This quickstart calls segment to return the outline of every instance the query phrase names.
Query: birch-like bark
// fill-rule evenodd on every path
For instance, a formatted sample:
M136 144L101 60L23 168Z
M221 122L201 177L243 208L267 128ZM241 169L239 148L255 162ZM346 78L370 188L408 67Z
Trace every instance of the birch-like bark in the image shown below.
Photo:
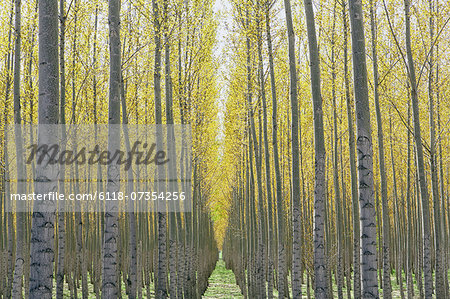
M352 42L354 87L357 133L358 178L359 184L360 217L361 225L361 264L362 298L378 298L377 263L377 243L376 245L377 236L375 216L375 208L373 178L373 148L371 132L368 90L367 81L367 70L365 52L364 26L363 19L362 4L361 0L349 0L350 17Z
M60 78L60 123L62 127L62 149L65 150L66 138L65 125L66 121L65 116L65 45L65 25L66 19L65 4L65 0L60 0L60 11L59 15L60 27L59 56ZM64 283L64 274L65 240L65 221L64 200L59 203L60 207L58 213L58 253L57 262L56 285L56 295L57 299L63 299ZM59 192L64 195L65 191L65 166L63 163L60 167L60 171Z
M109 26L109 46L110 50L109 87L109 124L111 125L108 131L108 151L113 152L120 147L120 132L117 127L120 123L120 96L121 74L121 57L120 34L120 0L109 0L109 8L108 12ZM119 235L118 224L118 208L117 203L108 203L104 216L103 264L102 298L117 298L121 288L117 285L119 280L117 268L118 262L118 239ZM107 165L107 180L106 191L112 193L119 192L120 180L119 168L115 161Z
M292 208L293 243L292 252L292 294L293 298L301 298L301 265L302 261L301 244L302 238L301 233L300 220L300 198L299 153L299 138L298 134L299 128L299 121L297 89L297 77L295 55L295 39L292 16L290 0L284 0L288 40L289 69L290 79L290 91L291 113L291 129L292 165L292 188L291 192Z
M58 37L58 9L57 0L39 0L39 108L39 124L58 124L59 112ZM30 299L52 299L53 279L54 244L54 231L56 208L55 202L34 202L34 208L39 210L34 212L32 217L30 263ZM50 163L47 157L42 163L36 165L35 182L35 194L44 194L58 189L58 166ZM40 129L38 133L38 146L45 144L49 145L57 143L57 136L46 130Z
M157 275L156 298L161 299L167 298L168 294L167 289L167 263L166 246L167 224L166 213L163 211L158 211L157 216L157 268L158 266ZM152 3L154 23L155 38L155 56L154 79L154 90L155 112L155 120L157 125L162 124L161 91L161 23L159 13L159 9L157 1L153 0ZM161 181L164 179L164 167L159 164L157 171L158 184L157 182L158 193L164 191L164 186L165 182ZM157 149L162 149L162 129L157 130Z
M320 81L320 68L313 8L311 0L305 0L304 2L308 39L310 64L311 90L313 106L314 128L315 175L314 194L314 250L315 298L327 298L328 291L327 278L327 261L325 251L324 216L326 187L325 182L325 156L326 154L324 140L323 115L322 104Z
M355 144L354 123L348 76L348 38L347 40L348 32L348 27L347 12L345 2L344 0L342 6L344 29L344 78L348 128L350 169L351 185L352 210L353 230L353 297L357 299L361 298L360 252L360 231L359 208L357 185L357 175L355 159Z

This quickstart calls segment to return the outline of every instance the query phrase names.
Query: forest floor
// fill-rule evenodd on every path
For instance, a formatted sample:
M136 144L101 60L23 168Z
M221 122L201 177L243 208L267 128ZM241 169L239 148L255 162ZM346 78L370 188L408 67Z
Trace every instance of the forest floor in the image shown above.
M225 263L221 258L216 262L216 267L209 279L208 283L209 285L207 290L201 298L208 299L225 299L244 298L239 287L236 282L233 272L225 267ZM392 298L401 298L400 288L396 281L395 275L391 275L392 289ZM150 290L150 296L147 296L146 288L142 290L142 298L154 298L153 284ZM93 291L92 284L88 283L89 293L88 299L92 299L96 298L95 294ZM64 294L64 298L72 298L67 284L65 284ZM307 293L306 282L302 286L303 297L308 298ZM418 289L417 288L417 284L414 284L414 288L415 298L420 298ZM337 287L335 284L333 279L333 284L334 297L337 298ZM124 284L122 284L122 298L127 298ZM344 297L347 298L347 291L344 286L343 291ZM274 298L278 298L278 293L276 289L274 289ZM310 298L314 298L313 291L310 287ZM81 288L77 288L78 296L81 296ZM405 296L406 294L406 280L404 280ZM380 297L382 297L382 289L380 289ZM54 289L54 294L57 292Z
M220 258L217 263L215 269L209 279L209 286L206 292L202 298L209 299L217 298L220 299L226 299L243 298L239 287L236 282L233 272L225 267L225 262ZM391 275L392 294L392 298L401 298L400 286L397 283L395 274ZM305 298L314 298L313 291L310 287L310 297L307 297L307 287L305 282L302 286L302 293ZM338 298L337 286L333 280L333 289L334 297ZM420 298L419 291L417 288L417 284L414 284L414 290L415 298ZM347 290L344 285L343 292L344 297L347 298ZM404 276L404 293L406 298L406 280ZM276 289L274 289L274 298L278 298L278 293ZM380 296L382 297L383 290L380 288ZM353 298L353 294L351 290L351 298Z
M206 292L203 297L208 299L217 298L225 299L238 298L243 298L241 291L239 287L236 283L235 277L232 271L225 268L225 262L220 258L216 264L216 267L209 279L209 286Z

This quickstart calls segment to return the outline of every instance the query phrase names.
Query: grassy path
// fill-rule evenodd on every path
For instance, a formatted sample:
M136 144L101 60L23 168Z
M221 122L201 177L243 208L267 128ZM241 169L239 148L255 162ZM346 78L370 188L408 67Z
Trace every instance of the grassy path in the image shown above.
M236 283L234 275L232 271L225 268L225 262L220 258L216 265L216 267L209 279L209 286L206 292L202 298L212 299L213 298L221 298L225 299L236 298L243 298L239 287Z
M209 279L209 286L202 298L208 299L219 298L224 299L243 298L239 287L236 282L233 272L225 268L225 262L220 258L216 265L216 267ZM392 298L401 298L400 293L399 286L397 285L395 275L391 276L392 286ZM307 297L306 281L302 286L302 294L305 299ZM417 284L414 285L415 298L419 298L419 291L417 288ZM337 296L337 287L333 282L333 292L336 298ZM278 293L276 289L274 289L274 298L278 298ZM343 290L345 298L347 296L347 291L344 286ZM404 279L405 295L406 293L406 280ZM310 288L311 298L314 298L313 292ZM382 296L382 290L380 290L380 296Z
M202 298L207 299L226 299L243 298L239 287L236 282L233 272L225 268L225 262L220 258L217 263L215 269L209 279L209 286ZM391 276L392 286L392 298L396 299L401 298L399 286L396 282L396 278L394 274ZM151 293L148 295L145 288L142 289L143 298L154 298L155 295L153 285L151 285ZM88 299L95 299L96 297L91 283L89 286L89 292ZM66 282L64 290L64 298L71 298L69 289ZM306 281L302 286L302 299L307 297ZM415 298L420 298L417 282L414 286ZM334 275L333 278L333 292L335 297L337 297L337 287L334 281ZM123 298L127 298L125 286L122 282L122 294ZM278 293L276 289L274 289L274 298L278 298ZM403 274L404 287L406 295L406 281ZM78 296L81 296L82 291L80 286L78 289ZM347 291L345 287L343 289L344 295L347 299ZM314 298L313 291L314 290L310 289L311 298ZM52 294L56 294L56 289L54 289ZM382 297L382 291L380 288L380 297ZM54 287L56 287L56 283L54 283ZM290 284L290 277L289 279L289 286Z

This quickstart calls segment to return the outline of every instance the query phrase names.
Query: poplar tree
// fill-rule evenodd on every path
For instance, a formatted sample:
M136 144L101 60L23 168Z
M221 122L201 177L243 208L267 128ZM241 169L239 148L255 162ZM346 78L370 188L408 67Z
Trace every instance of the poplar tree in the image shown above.
M121 75L120 16L120 0L109 0L108 18L109 20L109 50L110 54L109 75L109 92L108 117L109 121L108 140L108 151L113 152L120 147L120 133L118 126L120 123L120 97ZM103 265L102 294L102 298L117 298L121 288L118 284L117 272L118 256L118 240L119 234L118 207L116 202L107 203L104 218ZM111 194L119 192L120 180L119 166L115 160L107 165L108 172L106 191Z
M42 129L38 130L38 146L45 144L49 145L57 143L57 135L50 131L48 125L57 124L59 119L59 92L58 53L58 9L57 0L40 0L39 5L39 93L38 122ZM30 298L48 299L52 298L53 280L54 242L54 231L56 211L55 202L35 202L32 218L30 260ZM35 194L45 194L51 191L56 191L58 184L58 166L50 163L47 155L43 162L37 164L34 176Z
M357 148L359 192L361 231L361 271L362 293L362 298L378 298L377 266L376 249L377 251L376 236L375 208L373 178L373 146L372 142L368 92L367 79L367 70L365 52L364 26L361 0L349 0L349 11L351 27L354 88L357 133L356 144Z

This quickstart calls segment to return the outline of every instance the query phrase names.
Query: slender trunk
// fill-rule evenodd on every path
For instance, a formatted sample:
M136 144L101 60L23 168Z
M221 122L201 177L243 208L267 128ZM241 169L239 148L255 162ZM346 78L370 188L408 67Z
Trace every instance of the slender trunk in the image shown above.
M336 91L336 72L335 49L335 38L336 16L336 6L337 2L335 0L333 7L332 35L331 38L331 68L332 84L333 130L333 136L334 142L333 149L333 176L334 192L335 196L334 200L335 204L336 242L337 249L336 266L336 281L339 299L343 299L343 269L342 258L343 260L342 251L343 247L342 224L342 204L339 187L338 150L338 139L337 116Z
M101 262L102 252L102 221L103 217L101 212L97 211L95 218L97 227L95 231L95 235L97 236L94 247L99 249L95 254L94 259L94 263L95 275L93 285L94 283L94 291L96 294L96 299L100 299L101 279L102 274L101 271L102 267ZM97 41L98 19L98 5L96 5L95 16L94 35L92 64L93 72L92 86L93 90L93 114L95 133L94 139L96 144L98 140L98 134L97 125L98 121L97 112L97 79L96 75L97 69ZM102 172L100 163L98 163L96 169L97 176L96 174L97 181L96 188L97 192L103 191L102 176Z
M129 263L128 268L128 274L126 286L128 297L134 299L136 298L138 281L137 278L138 267L137 260L137 234L135 206L133 201L129 201L128 206L127 221L126 226L129 228L128 239ZM120 99L122 111L122 121L125 145L128 153L131 149L129 133L129 124L126 99L126 87L125 85L123 72L121 69L121 81L120 90L121 94ZM138 173L139 175L139 169L135 169L136 173L136 179L134 178L133 169L131 166L127 171L127 184L126 189L128 194L140 189L134 183L138 184L139 180ZM131 36L131 23L129 20L128 32L128 36ZM125 46L126 42L123 41L122 55L125 56ZM129 16L131 12L131 3L127 12ZM131 41L129 44L129 50L131 50ZM138 116L136 113L136 119Z
M34 125L34 115L35 111L34 106L34 90L32 73L33 67L34 56L33 55L33 47L30 47L28 65L28 85L27 83L28 91L27 95L29 99L28 103L29 103L28 113L29 117L29 124ZM25 260L24 278L25 282L25 297L29 297L29 279L30 259L27 253ZM38 13L38 1L35 1L35 5L32 24L33 28L30 33L31 39L29 44L34 46L36 36L36 21ZM26 249L29 253L30 243L30 234L31 220L31 216L28 212L26 215ZM29 131L29 140L34 140L34 134L32 128ZM35 165L33 162L30 168L31 168L31 173L35 173ZM27 184L30 190L32 190L32 184ZM25 169L26 172L26 166Z
M432 298L433 284L431 258L431 232L430 215L428 191L426 180L421 132L420 125L419 108L418 91L411 45L410 20L410 4L409 0L405 0L404 3L405 3L406 47L408 67L408 73L410 82L414 125L414 136L416 147L418 177L422 204L423 236L423 262L425 286L425 298Z
M381 185L382 218L382 241L383 279L382 283L383 293L383 297L388 299L392 297L391 292L391 285L390 276L391 272L390 255L390 223L388 197L387 186L387 181L385 165L384 145L383 134L381 110L380 108L378 86L378 67L377 48L376 13L373 6L373 0L370 0L370 13L371 35L372 52L373 72L373 78L374 98L376 114L377 128L378 143L379 165Z
M260 154L258 147L254 118L254 112L252 108L252 94L251 75L250 36L247 34L246 41L247 73L247 100L250 128L250 132L251 138L250 143L252 144L256 167L257 183L258 216L256 233L257 235L257 243L256 247L257 251L256 256L256 260L255 295L259 298L266 298L264 272L263 259L265 250L263 241L264 225L263 203L262 176ZM250 23L249 11L247 9L245 22L248 31ZM256 214L256 206L254 211ZM250 197L253 201L253 196Z
M2 250L6 247L4 252L2 252L2 256L4 263L1 270L4 277L1 281L2 285L1 291L5 298L10 298L11 292L13 272L12 271L13 255L12 250L12 213L6 213L9 205L6 200L10 193L9 170L9 166L6 162L2 178L2 186L4 189L4 195L1 197L4 211L2 222L2 236L1 234L2 242ZM6 71L6 91L5 102L8 103L10 85L9 72L10 68L9 64L10 58L9 50L8 48ZM6 128L4 128L4 133L2 157L4 161L8 161L8 153L7 140ZM3 119L5 124L7 123L9 111L5 108L3 115ZM7 242L7 246L3 245Z
M429 64L428 85L429 112L430 134L430 161L431 183L432 192L431 193L433 201L434 227L435 264L435 273L436 295L437 298L445 298L444 273L444 263L442 255L442 245L441 220L440 199L438 183L438 175L436 151L436 145L434 112L434 64L433 60L434 56L434 10L433 1L431 0L429 2L430 13L429 22L430 39L431 45L428 64Z
M414 245L413 244L413 220L411 210L412 212L411 185L411 155L410 136L410 132L411 131L407 130L407 184L406 188L407 216L407 234L406 266L407 295L408 299L412 299L414 295L413 280L412 276L413 260L414 255L412 254ZM408 103L408 110L407 121L408 127L410 124L410 103Z
M367 72L365 52L364 26L361 0L349 0L352 42L354 87L357 133L358 171L361 230L361 256L362 298L378 298L378 294L376 246L375 204L374 199L373 172L373 155L369 105L367 81Z
M275 180L275 196L277 216L277 243L278 249L277 256L278 258L277 263L277 281L279 298L284 298L285 296L284 292L285 288L284 284L285 278L285 273L287 273L285 257L284 239L284 208L282 194L282 185L281 178L277 136L278 132L277 115L277 99L275 75L273 57L272 42L270 26L270 7L269 2L267 2L266 17L266 27L269 62L269 68L271 83L272 109L272 143L274 160Z
M58 9L57 0L39 0L39 120L39 124L58 124L59 100L58 47ZM48 299L52 298L53 280L54 240L54 231L56 204L51 202L35 202L34 206L35 211L32 217L30 260L30 299ZM36 177L41 178L35 181L35 194L44 194L57 189L58 179L58 170L56 165L48 163L48 157L40 164L36 165ZM42 129L38 131L38 145L57 143L56 136L47 130Z
M350 216L351 212L349 208L349 204L347 198L346 186L345 182L346 176L345 170L343 162L343 142L341 137L340 139L340 155L341 179L342 191L343 203L344 207L342 208L344 220L344 227L342 231L347 232L350 228ZM351 290L352 292L351 283L351 269L352 251L349 249L352 247L351 238L351 234L343 234L347 236L344 241L344 250L343 248L344 256L344 265L346 280L347 298L351 299ZM342 127L342 117L340 120L340 124ZM343 110L340 110L341 115Z
M260 93L263 111L263 124L264 150L265 156L264 160L265 164L265 180L267 196L267 217L268 221L267 225L268 231L267 230L268 249L266 255L268 257L267 264L267 279L268 283L267 290L267 298L272 299L273 297L273 258L274 254L273 229L272 197L271 188L271 180L270 157L267 124L267 109L264 74L262 47L262 29L260 24L263 20L262 9L265 7L260 7L261 3L258 3L258 38L258 68L260 88Z
M325 178L325 158L326 154L324 140L323 114L320 81L320 72L319 57L316 34L313 8L311 0L305 0L304 3L308 38L310 65L311 90L313 106L314 128L315 177L314 192L314 266L315 282L314 289L316 298L327 298L328 291L327 272L327 260L325 252L324 215L326 191Z
M186 288L186 276L187 272L186 261L187 243L186 214L185 214L184 221L185 225L183 228L180 220L179 226L181 226L181 235L179 238L180 242L178 256L178 270L179 268L178 290L177 294L178 298L183 298L183 292ZM182 29L182 18L183 14L182 12L182 8L180 5L178 12L177 11L179 18L178 22L179 27L178 44L178 76L179 98L180 118L180 122L183 126L185 123L184 108L185 102L185 98L183 86L182 65ZM181 139L182 149L180 155L181 156L179 164L180 166L180 174L182 178L188 170L185 170L184 164L185 152L187 155L186 146L186 136L185 131L183 128ZM185 186L182 182L181 186L181 192L186 192Z
M167 289L167 277L166 272L167 264L166 247L167 221L164 207L163 209L158 208L157 219L157 256L158 254L157 263L158 263L156 293L156 298L161 299L167 298L168 294ZM154 80L155 119L156 124L162 124L161 91L161 27L158 3L154 0L152 2L154 22L155 40L155 57ZM164 177L164 168L161 164L157 170L158 178L157 189L159 193L164 191L164 182L161 181ZM162 132L162 127L157 133L157 148L162 149L162 141L160 139Z
M344 33L344 75L345 91L347 111L348 132L349 138L349 153L350 165L351 187L353 231L353 295L355 299L359 299L361 296L360 251L360 230L359 207L357 184L357 175L355 159L355 144L354 123L348 76L348 51L347 40L348 32L347 34L348 26L347 15L345 1L343 1L342 9L343 13Z
M113 152L120 146L119 141L120 132L117 125L120 124L120 96L121 74L120 20L120 0L109 0L109 9L108 13L109 23L110 66L109 71L110 80L109 85L109 124L112 125L109 129L108 134L108 151ZM118 223L117 203L111 203L107 205L104 217L103 265L102 298L117 298L121 289L118 283L118 241L119 234ZM108 176L107 180L106 191L112 193L119 191L120 177L118 165L114 162L107 165L107 170Z
M399 200L397 188L397 181L396 176L392 137L394 133L392 129L392 117L390 114L389 122L391 139L390 140L390 149L392 170L393 188L394 215L394 240L397 239L397 242L394 243L397 250L394 250L396 258L394 261L396 266L397 285L400 285L400 290L401 298L404 298L403 281L402 276L402 270L401 265L402 255L398 252L402 252L401 245L402 247L400 225L401 227L401 216L399 212L398 202ZM391 272L389 267L389 274ZM384 279L387 279L386 275ZM389 278L390 281L390 275Z
M7 222L7 242L8 246L7 249L8 253L7 270L7 284L6 293L9 298L12 289L13 277L13 268L14 270L13 261L13 241L14 237L12 220L13 218L12 213L8 213L4 215L6 215L7 221L5 221L5 225ZM5 106L9 101L11 85L11 64L12 56L11 45L12 29L14 10L14 1L11 1L10 17L9 21L8 40L6 60L5 99ZM6 165L4 175L5 173L5 192L10 190L10 186L8 172L8 165ZM7 161L8 155L6 143L6 137L4 143L4 153L5 161ZM4 109L4 122L6 125L8 118L8 109ZM6 195L9 193L8 191Z
M136 294L137 290L136 288L137 282L137 247L136 224L136 215L134 211L135 209L133 201L128 201L128 208L127 223L129 230L129 239L128 243L129 249L130 259L128 271L127 285L128 291L127 293L129 298L136 298ZM124 138L126 145L127 152L130 152L131 148L129 135L128 118L126 100L123 77L123 74L121 74L121 87L120 85L121 93L122 121L124 134ZM127 194L130 194L135 191L134 184L133 169L134 168L130 167L127 172Z
M448 236L447 229L450 222L447 222L446 217L446 213L449 213L449 210L446 211L446 204L444 187L445 183L444 184L443 161L442 138L439 138L439 174L440 182L439 186L441 202L441 211L440 220L442 224L440 230L441 238L441 242L442 248L448 248ZM439 76L439 64L440 63L436 62L436 76L435 80L436 92L436 101L437 123L437 131L441 133L440 108L440 99ZM450 296L449 290L448 275L448 252L441 250L443 267L444 291L446 297ZM437 42L436 47L436 57L439 57L439 45ZM437 1L436 6L436 15L439 16L439 4Z
M423 241L423 220L421 214L422 208L422 204L420 200L420 193L419 178L417 164L417 150L414 146L414 153L416 165L415 172L414 170L415 176L415 200L416 204L415 211L415 217L417 220L416 234L417 242L417 246L418 252L416 261L417 265L417 279L416 279L420 297L423 298L424 296L423 270L424 269L423 264L424 259L423 254L424 254Z
M175 140L174 129L172 125L174 123L172 110L173 102L172 87L170 63L169 15L169 11L168 0L164 0L164 32L165 54L165 94L166 110L167 136L168 142L174 142ZM169 285L169 290L170 298L177 298L179 292L178 289L179 284L178 280L181 279L177 270L178 242L177 237L177 232L182 230L177 226L181 225L180 213L174 213L177 209L174 201L169 204L172 212L169 217L169 272L170 276ZM168 172L169 178L176 178L176 157L175 148L167 148L167 152L170 154ZM170 192L177 192L178 190L177 182L170 181L169 184L170 188Z
M299 160L299 138L298 134L299 128L299 117L297 91L297 77L295 57L295 39L292 16L290 0L284 0L288 38L289 67L290 79L290 91L291 113L291 121L292 173L292 188L291 192L292 208L293 243L292 252L292 292L293 298L301 298L301 264L302 260L301 243L302 240L300 222L300 193Z
M60 77L60 123L62 126L62 145L63 151L65 147L66 133L64 124L66 123L65 114L65 40L65 23L66 19L65 4L65 0L60 0L60 12L59 16L60 26L60 41L59 45L60 49L59 55ZM58 254L56 280L56 295L57 299L63 299L64 283L64 274L65 240L65 212L64 208L59 208L58 213ZM60 165L60 173L59 192L64 195L65 191L65 165ZM63 207L65 204L62 200L59 204Z
M25 179L23 156L23 139L21 121L20 77L21 53L21 0L15 0L15 40L14 63L14 86L13 90L14 96L14 113L15 135L16 154L17 174L17 193L21 194L25 193L26 187L23 180ZM22 298L22 278L24 270L25 236L25 227L26 215L23 210L24 203L19 201L16 206L16 251L12 291L12 298Z

